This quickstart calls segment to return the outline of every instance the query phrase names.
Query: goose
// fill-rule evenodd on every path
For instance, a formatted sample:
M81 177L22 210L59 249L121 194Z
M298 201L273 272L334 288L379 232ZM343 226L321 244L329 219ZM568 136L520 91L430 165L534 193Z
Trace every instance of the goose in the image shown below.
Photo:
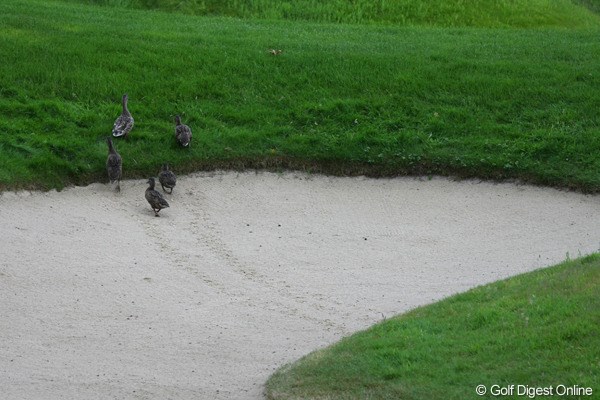
M107 138L108 150L108 155L106 163L106 166L110 183L112 184L116 181L117 183L116 190L120 192L120 181L122 177L122 159L119 153L115 149L111 138L109 137Z
M127 137L128 133L130 132L134 125L134 120L127 107L128 95L124 94L122 98L122 105L123 109L121 114L116 120L113 127L112 134L115 137Z
M155 179L151 177L147 182L149 185L145 192L145 197L148 202L153 210L157 218L159 215L159 211L164 208L168 208L169 204L158 191L154 190L155 184Z
M179 115L174 118L176 118L176 122L175 135L177 140L180 145L184 147L188 147L191 141L192 137L192 132L190 128L186 125L181 123L181 119Z
M161 185L164 192L166 192L165 187L170 189L169 194L171 194L176 184L176 176L169 168L169 164L164 163L158 177Z

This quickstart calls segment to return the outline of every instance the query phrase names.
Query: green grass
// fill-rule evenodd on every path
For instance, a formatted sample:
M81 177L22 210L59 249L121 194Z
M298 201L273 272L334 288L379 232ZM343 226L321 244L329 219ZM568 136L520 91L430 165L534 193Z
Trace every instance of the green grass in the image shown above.
M267 383L267 399L314 399L428 399L459 400L480 398L475 394L476 386L521 384L533 387L543 387L560 385L590 387L594 390L594 398L598 398L600 375L600 265L600 255L594 255L477 288L383 322L345 339L330 347L310 354L291 366L286 366L274 374ZM502 398L528 398L524 396L507 396Z
M274 0L70 0L80 3L106 5L142 9L153 9L199 15L213 15L246 18L301 20L320 22L367 23L375 24L420 25L456 27L468 26L477 27L536 27L545 26L578 27L598 25L598 17L589 12L598 4L597 0L583 0L576 2L569 0L473 0L469 1L453 0L393 0L290 0L286 1Z
M162 163L168 160L179 173L218 168L290 168L335 174L399 175L408 174L436 174L493 179L519 178L525 181L597 192L600 186L600 30L393 27L278 21L258 21L203 17L38 0L4 0L0 5L0 127L0 188L53 188L105 180L106 145L104 140L120 110L120 96L127 91L136 125L129 139L115 143L123 158L126 179L155 175ZM179 112L193 129L195 138L190 150L177 149L173 136L173 116ZM281 56L268 55L269 48L282 48Z

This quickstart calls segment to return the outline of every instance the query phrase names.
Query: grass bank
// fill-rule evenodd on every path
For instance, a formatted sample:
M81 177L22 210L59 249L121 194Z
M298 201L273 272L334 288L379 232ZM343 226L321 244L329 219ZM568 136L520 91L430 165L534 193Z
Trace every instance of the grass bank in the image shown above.
M137 178L155 174L162 162L169 161L178 172L218 168L290 168L335 174L399 175L408 174L435 174L492 179L518 178L530 182L596 192L600 189L600 30L435 28L419 27L408 28L279 21L258 21L203 17L38 0L4 0L0 5L0 153L0 188L53 188L105 180L106 145L104 140L120 110L120 96L127 91L136 125L128 140L115 143L124 160L124 177ZM173 138L173 115L181 114L194 131L194 142L188 151L177 148ZM270 48L283 49L281 55L269 55Z
M267 398L271 400L310 399L481 399L474 391L478 385L486 385L489 399L492 385L503 387L520 384L535 388L563 385L593 388L594 396L599 391L600 371L597 364L600 357L600 335L597 329L600 323L600 255L594 255L477 288L386 321L345 339L329 348L312 353L291 366L286 366L274 374L267 383ZM515 390L514 395L505 398L522 398Z
M291 1L269 0L69 0L73 2L137 9L151 9L197 15L225 16L248 19L271 19L345 23L377 24L458 27L515 27L524 28L549 26L569 28L597 26L599 19L592 11L597 11L598 0L479 0L471 1L449 0L397 0L393 1L381 0L295 0Z

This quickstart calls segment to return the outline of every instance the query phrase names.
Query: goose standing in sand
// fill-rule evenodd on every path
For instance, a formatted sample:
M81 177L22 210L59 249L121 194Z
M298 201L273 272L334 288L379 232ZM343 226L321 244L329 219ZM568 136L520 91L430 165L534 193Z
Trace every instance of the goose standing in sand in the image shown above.
M188 147L191 141L192 137L192 132L190 128L186 125L181 123L181 119L179 115L174 118L176 118L176 122L175 135L177 140L180 145L184 147Z
M127 107L128 95L124 94L122 98L122 105L123 109L121 114L116 120L113 127L112 134L115 137L127 137L128 133L130 132L134 125L134 120Z
M108 155L106 163L106 166L110 183L112 184L116 181L117 183L116 190L120 192L120 181L122 177L122 159L119 153L115 149L111 138L109 137L107 138L108 148Z
M145 192L145 197L148 202L152 208L154 212L156 217L158 217L160 210L164 208L168 208L169 206L168 202L164 199L160 192L159 192L154 189L155 185L155 178L149 178L147 182L149 185Z
M164 163L158 177L163 190L166 192L165 187L170 189L169 194L171 194L176 184L176 175L169 168L169 164Z

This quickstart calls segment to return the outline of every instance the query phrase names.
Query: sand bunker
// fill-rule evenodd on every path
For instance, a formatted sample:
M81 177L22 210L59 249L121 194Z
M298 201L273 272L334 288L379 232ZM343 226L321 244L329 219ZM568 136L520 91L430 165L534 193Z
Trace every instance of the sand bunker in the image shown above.
M120 195L101 184L49 193L5 193L0 196L0 390L5 400L42 399L261 399L264 381L278 367L387 317L480 285L600 249L600 197L518 185L405 178L390 179L338 178L290 173L226 173L198 174L180 178L172 196L165 195L171 204L157 219L144 199L145 180L123 181Z

